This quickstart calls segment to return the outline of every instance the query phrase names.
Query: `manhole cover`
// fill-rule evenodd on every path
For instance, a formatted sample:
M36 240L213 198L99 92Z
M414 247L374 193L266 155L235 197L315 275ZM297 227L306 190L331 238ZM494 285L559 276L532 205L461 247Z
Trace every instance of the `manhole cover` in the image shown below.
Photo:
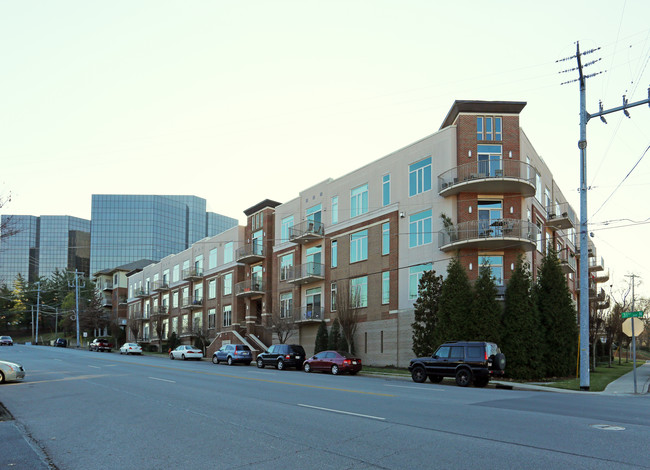
M7 421L12 420L14 419L10 412L6 409L2 403L0 403L0 421Z
M603 424L592 424L591 427L602 430L613 431L621 431L626 429L624 428L626 427Z

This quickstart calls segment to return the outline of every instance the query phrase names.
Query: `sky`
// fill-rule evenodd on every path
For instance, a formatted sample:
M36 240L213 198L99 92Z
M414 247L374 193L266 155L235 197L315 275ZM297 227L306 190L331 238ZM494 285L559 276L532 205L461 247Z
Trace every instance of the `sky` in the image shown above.
M583 62L601 59L584 70L595 75L587 80L587 112L597 112L601 99L604 109L619 107L625 94L630 103L647 99L650 82L650 2L643 0L453 2L364 0L134 1L60 1L0 2L0 196L12 199L0 209L0 214L69 215L90 219L91 194L189 194L206 198L209 210L245 221L244 210L267 198L282 202L296 198L299 191L328 178L336 178L437 131L455 100L511 100L528 102L520 117L521 127L553 173L557 183L574 208L579 212L579 84L560 84L577 78L577 72L558 73L576 66L576 60L556 61L575 55L577 40L582 51L601 48L583 58ZM647 192L650 187L650 107L643 105L630 109L631 119L619 112L607 116L607 125L593 118L587 127L589 230L611 276L605 290L619 291L629 284L628 274L640 275L635 294L650 297L650 208Z

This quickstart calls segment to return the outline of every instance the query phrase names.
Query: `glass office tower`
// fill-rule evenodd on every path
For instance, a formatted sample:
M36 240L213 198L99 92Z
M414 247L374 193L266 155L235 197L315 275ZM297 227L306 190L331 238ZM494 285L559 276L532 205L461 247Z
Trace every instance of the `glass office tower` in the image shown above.
M92 195L91 226L91 253L90 272L94 273L143 259L158 261L166 256L185 250L193 243L205 237L215 235L226 229L238 224L237 219L206 212L206 199L194 196L144 195Z

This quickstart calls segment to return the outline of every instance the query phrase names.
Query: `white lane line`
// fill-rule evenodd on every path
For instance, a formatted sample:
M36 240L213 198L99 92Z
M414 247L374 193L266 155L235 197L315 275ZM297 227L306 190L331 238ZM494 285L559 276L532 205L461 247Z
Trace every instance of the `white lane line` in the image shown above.
M418 390L425 390L439 392L444 392L444 390L440 389L432 388L425 386L425 387L405 386L395 385L391 385L385 384L385 386L389 387L404 388Z
M63 362L61 359L53 359L56 361Z
M90 365L87 366L89 367L98 369L102 368L101 367Z
M155 380L162 381L170 383L176 383L176 381L165 379L153 377L147 377L150 379Z
M119 364L109 364L104 367L114 367L118 365Z
M314 406L303 404L297 404L297 406L325 411L342 414L360 417L378 420L384 420L387 418L373 416L343 411Z

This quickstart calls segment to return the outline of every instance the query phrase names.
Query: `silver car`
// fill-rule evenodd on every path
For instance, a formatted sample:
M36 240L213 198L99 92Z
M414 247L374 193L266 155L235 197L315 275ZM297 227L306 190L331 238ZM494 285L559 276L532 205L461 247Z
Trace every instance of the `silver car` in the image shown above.
M25 375L24 368L18 364L5 361L0 361L0 384L10 381L15 381L24 379Z

